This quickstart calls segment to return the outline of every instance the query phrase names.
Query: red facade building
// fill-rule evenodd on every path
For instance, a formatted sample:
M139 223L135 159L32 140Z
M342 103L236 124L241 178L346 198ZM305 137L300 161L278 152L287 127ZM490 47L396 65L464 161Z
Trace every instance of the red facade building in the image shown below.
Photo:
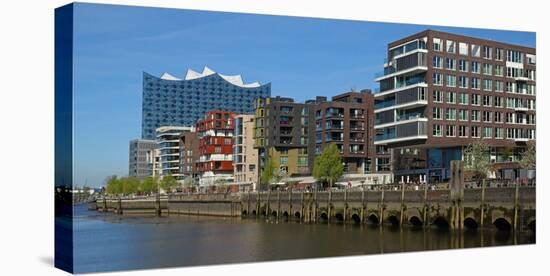
M233 135L234 129L234 112L214 110L206 113L203 119L198 121L196 125L196 129L199 139L199 158L197 168L200 175L199 182L201 186L208 186L215 185L232 181L233 169L233 149L234 139Z

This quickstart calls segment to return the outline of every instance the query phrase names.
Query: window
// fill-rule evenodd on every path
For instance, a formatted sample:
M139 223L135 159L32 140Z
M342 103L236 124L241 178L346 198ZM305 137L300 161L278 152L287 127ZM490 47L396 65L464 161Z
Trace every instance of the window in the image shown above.
M491 103L492 97L488 95L484 95L483 98L483 106L487 106L490 107L491 105Z
M459 137L467 137L467 126L463 125L460 125L458 129L458 133Z
M446 86L451 87L456 87L456 76L454 75L447 75Z
M480 127L478 126L473 126L469 129L471 130L470 133L472 138L479 138L480 132Z
M509 108L514 108L516 107L516 103L514 98L507 98L506 101L506 107Z
M433 38L433 50L436 51L442 51L442 40L438 38Z
M441 91L437 90L434 90L433 93L433 102L440 102L444 101L442 99L442 95Z
M446 58L446 69L451 70L456 70L456 60L451 58Z
M483 122L492 122L491 117L492 113L489 111L483 111Z
M535 95L536 93L536 86L531 84L529 84L527 85L527 89L526 93L529 95Z
M468 121L468 110L462 109L460 109L459 112L459 120L462 121Z
M492 48L487 46L483 46L483 58L488 59L492 59Z
M471 52L473 57L480 57L481 55L481 47L478 45L472 44L471 47Z
M470 104L475 105L480 105L480 95L478 94L472 94L472 103Z
M442 118L441 112L441 108L437 107L433 107L433 111L432 118L434 119L441 120Z
M524 76L523 71L524 70L520 68L508 67L507 68L507 77L514 77L512 78L518 77L522 77Z
M447 39L446 44L447 52L450 53L455 53L456 51L456 43L454 41L448 40Z
M490 64L484 63L483 66L483 74L486 75L492 75L492 65Z
M527 63L531 65L536 65L536 55L530 54L526 54Z
M536 77L535 70L527 69L525 70L526 74L526 75L529 80L534 80L532 81L536 80Z
M442 75L438 73L433 73L433 85L441 85L439 86L443 85Z
M503 90L503 82L498 80L496 80L495 83L495 91L498 92L502 92Z
M501 65L495 65L494 75L496 76L500 76L500 77L504 76L503 71L503 66Z
M288 156L281 156L280 159L280 165L284 165L284 166L288 165Z
M442 68L442 58L439 56L433 56L433 60L432 64L434 68Z
M483 90L487 91L491 91L492 89L492 80L488 79L484 79L483 82Z
M433 136L437 137L441 137L442 136L442 132L441 125L434 124L433 127Z
M446 136L449 137L455 137L456 135L456 126L452 125L446 125Z
M495 128L495 138L498 139L503 139L504 137L504 129L502 128Z
M468 63L469 65L468 61L464 60L459 60L459 71L464 72L468 72Z
M464 76L459 76L459 87L462 88L468 88L468 77Z
M468 53L468 44L466 43L460 42L459 45L459 54L462 55L466 55L467 57Z
M507 62L522 63L523 63L523 55L521 52L512 50L507 50Z
M504 52L504 50L499 48L496 48L495 51L495 59L501 61L503 60Z
M479 78L472 78L471 81L471 88L474 89L480 89L480 82Z
M501 120L503 119L502 114L501 112L495 112L494 115L494 119L495 123L500 123L504 122Z
M456 103L456 92L446 92L446 103L450 103L452 104Z
M514 123L515 119L515 113L506 113L506 123Z
M516 91L516 85L515 83L507 82L506 83L506 92L508 92L515 93Z
M492 128L488 127L484 127L483 130L483 138L491 138L492 136L491 131L492 133Z
M447 108L446 111L446 120L456 120L456 109L454 108Z
M502 97L498 96L495 96L495 100L494 105L496 107L503 107Z
M472 73L476 73L479 74L480 72L480 63L476 61L472 61L471 64L471 71Z
M460 93L459 96L459 104L464 105L468 105L469 101L468 103L468 94L466 93Z
M478 110L472 110L471 113L471 121L475 122L479 122L480 120L480 111Z

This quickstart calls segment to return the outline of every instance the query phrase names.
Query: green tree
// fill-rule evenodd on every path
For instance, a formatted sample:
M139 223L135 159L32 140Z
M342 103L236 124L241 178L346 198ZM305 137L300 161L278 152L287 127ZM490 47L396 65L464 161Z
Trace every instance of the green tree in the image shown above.
M490 149L487 143L481 140L473 143L470 143L464 151L464 164L465 170L471 172L478 180L485 178L491 169L490 156Z
M535 169L536 167L536 143L532 141L531 141L527 143L527 147L526 151L522 153L522 157L520 161L520 165L522 168L529 169Z
M170 175L163 176L160 183L160 187L167 193L172 191L172 189L178 186L178 182L177 181L173 176L169 174Z
M503 149L501 153L502 159L503 159L502 162L507 162L511 159L510 158L514 156L514 148L509 146L508 146L504 148Z
M122 193L126 195L135 194L138 192L140 184L140 182L137 178L133 177L123 177L125 178L121 178L120 181L122 185Z
M105 181L106 185L106 193L111 195L120 194L122 193L122 187L121 182L116 175L112 175L112 176L107 177Z
M313 173L314 178L319 181L325 181L329 183L329 187L331 188L334 182L335 182L343 175L344 169L340 152L336 144L330 144L324 148L322 153L315 158Z
M139 190L143 193L145 194L149 194L154 192L157 191L158 183L159 185L159 180L158 176L154 176L152 177L151 176L144 178L144 179L140 184Z
M269 184L270 184L274 182L278 182L281 178L279 171L279 170L276 165L272 158L269 157L265 162L264 167L261 174L260 181L263 189L269 188Z

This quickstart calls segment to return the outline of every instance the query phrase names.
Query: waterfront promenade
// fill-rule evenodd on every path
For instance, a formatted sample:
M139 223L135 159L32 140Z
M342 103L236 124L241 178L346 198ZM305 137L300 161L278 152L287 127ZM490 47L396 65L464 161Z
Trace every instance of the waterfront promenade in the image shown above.
M161 196L128 198L116 197L103 197L89 203L89 209L113 212L121 214L195 215L202 216L247 217L263 217L281 220L292 220L310 223L328 223L409 225L413 227L432 227L458 229L496 228L503 231L520 231L535 230L536 216L536 188L532 186L523 186L518 184L505 187L473 187L465 188L461 185L444 189L429 189L425 186L408 187L404 185L388 185L383 189L352 189L329 191L279 191L213 194L178 194Z

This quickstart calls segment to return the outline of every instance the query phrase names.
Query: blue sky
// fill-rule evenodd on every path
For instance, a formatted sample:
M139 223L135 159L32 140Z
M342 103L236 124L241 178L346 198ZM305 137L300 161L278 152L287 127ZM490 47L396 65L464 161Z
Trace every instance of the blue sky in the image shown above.
M74 73L74 132L75 185L100 186L107 175L126 175L128 171L128 154L129 140L139 138L141 131L142 71L157 75L167 72L181 78L189 67L200 72L205 65L222 74L242 74L245 82L272 82L272 95L290 96L300 101L318 96L330 96L353 89L375 88L374 74L382 69L387 43L429 28L433 29L528 46L535 47L535 33L403 24L259 15L91 4L76 4L74 19L75 58Z

